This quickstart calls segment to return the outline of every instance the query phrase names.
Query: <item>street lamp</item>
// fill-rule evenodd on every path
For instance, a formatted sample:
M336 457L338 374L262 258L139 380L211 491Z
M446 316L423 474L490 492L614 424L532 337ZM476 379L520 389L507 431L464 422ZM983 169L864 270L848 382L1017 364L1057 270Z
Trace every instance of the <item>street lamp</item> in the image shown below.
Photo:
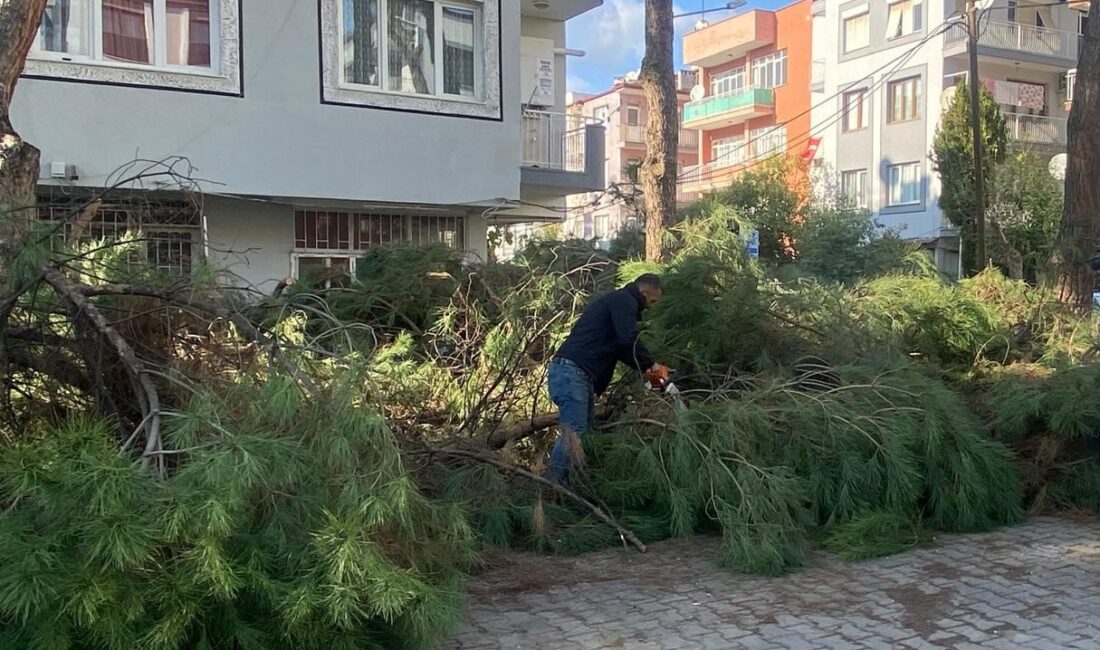
M698 15L704 15L711 12L735 10L743 7L747 4L746 0L733 0L726 3L723 7L719 7L690 12L674 15L672 19L676 19ZM695 24L695 29L701 29L710 25L704 18Z

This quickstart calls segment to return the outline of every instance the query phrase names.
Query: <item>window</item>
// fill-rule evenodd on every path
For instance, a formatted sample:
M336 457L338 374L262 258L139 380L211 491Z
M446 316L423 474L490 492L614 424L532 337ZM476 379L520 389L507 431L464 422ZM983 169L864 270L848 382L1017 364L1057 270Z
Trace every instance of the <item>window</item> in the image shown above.
M751 132L750 136L753 142L754 157L758 158L783 154L786 150L787 146L787 131L786 126L775 126L755 130Z
M65 61L96 61L180 69L192 68L211 69L218 54L212 44L218 42L217 28L219 2L215 0L48 0L33 51L39 58L53 58Z
M745 160L746 154L745 140L744 137L729 137L712 140L712 164L717 167L723 167L742 164Z
M867 104L868 96L867 89L860 89L847 92L843 95L843 132L850 132L867 128L869 120L869 108Z
M1083 37L1086 34L1088 26L1088 14L1084 12L1078 12L1078 34Z
M117 240L128 235L139 236L137 256L126 263L143 264L172 275L187 275L191 272L193 256L199 254L197 249L201 240L201 215L196 205L186 201L152 200L144 196L108 196L89 218L78 223L74 216L82 212L87 203L88 196L67 193L63 195L43 195L38 198L39 219L59 224L57 244L67 243L71 245L87 244L99 240Z
M886 38L891 39L898 38L918 32L923 29L923 11L922 0L898 0L889 5Z
M899 206L919 204L921 199L921 178L920 163L915 162L890 166L888 170L888 206Z
M752 60L752 85L757 88L773 88L784 85L787 79L787 51L783 50Z
M626 124L635 126L640 124L640 109L636 106L628 106L626 110Z
M714 96L734 94L741 92L744 88L745 84L745 69L743 66L733 69L712 75L710 79L710 94Z
M843 172L841 178L841 187L844 198L854 207L864 209L868 208L867 201L867 170L853 170Z
M591 239L593 236L593 216L590 214L585 214L583 217L583 239Z
M317 289L329 289L335 287L344 287L348 286L355 274L355 259L351 257L345 257L317 255L294 253L292 257L292 276L297 279L306 283Z
M295 213L295 248L299 250L316 251L362 251L377 246L402 242L407 242L417 246L439 243L464 251L464 221L462 217L444 216L417 216L376 213L351 213L336 211L312 210L302 210Z
M850 52L867 47L870 45L869 14L865 12L861 14L844 19L844 52Z
M608 238L610 234L609 230L610 226L610 218L607 214L595 215L595 238L599 240L603 240Z
M482 66L480 2L438 2L434 0L343 0L340 24L342 36L343 83L368 86L395 93L460 98L480 98Z
M922 100L922 84L919 76L890 82L887 89L888 95L887 122L893 123L919 119L921 115L920 104Z
M596 119L606 123L609 115L609 109L606 105L604 106L600 106L595 109L594 114Z
M1018 4L1017 0L1007 0L1007 20L1014 23L1017 22L1018 16Z

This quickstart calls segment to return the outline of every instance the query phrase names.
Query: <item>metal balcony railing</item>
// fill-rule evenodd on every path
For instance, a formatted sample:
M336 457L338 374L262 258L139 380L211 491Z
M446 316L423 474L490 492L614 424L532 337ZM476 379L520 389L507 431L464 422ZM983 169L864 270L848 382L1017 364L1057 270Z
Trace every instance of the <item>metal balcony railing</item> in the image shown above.
M643 125L636 125L624 124L620 126L620 142L627 143L644 144L646 127ZM698 132L694 130L681 129L679 133L679 144L680 148L693 149L698 145Z
M1077 61L1079 38L1076 33L1003 21L983 20L979 36L979 46L1075 61ZM965 24L956 21L945 34L945 46L965 46L967 42L967 32Z
M601 124L600 120L580 115L565 114L531 110L525 110L522 119L522 164L527 167L550 169L581 173L585 171L585 150L586 130L588 126Z
M1014 141L1024 143L1054 145L1066 146L1067 142L1067 119L1021 114L1004 114L1009 137Z

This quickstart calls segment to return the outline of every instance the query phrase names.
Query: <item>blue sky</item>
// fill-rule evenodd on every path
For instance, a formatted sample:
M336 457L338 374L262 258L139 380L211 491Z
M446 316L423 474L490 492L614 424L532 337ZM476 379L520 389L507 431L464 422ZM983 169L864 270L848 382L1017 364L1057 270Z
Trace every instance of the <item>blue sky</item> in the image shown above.
M609 87L615 77L639 68L644 51L644 0L604 0L603 6L567 22L567 43L569 47L586 51L585 58L568 58L568 90L576 92L595 92ZM677 14L725 6L728 0L673 0ZM680 66L680 35L691 28L701 16L692 16L677 21L676 66ZM794 0L749 0L746 6L751 8L774 9L789 4ZM709 19L714 20L733 15L731 12L715 12Z

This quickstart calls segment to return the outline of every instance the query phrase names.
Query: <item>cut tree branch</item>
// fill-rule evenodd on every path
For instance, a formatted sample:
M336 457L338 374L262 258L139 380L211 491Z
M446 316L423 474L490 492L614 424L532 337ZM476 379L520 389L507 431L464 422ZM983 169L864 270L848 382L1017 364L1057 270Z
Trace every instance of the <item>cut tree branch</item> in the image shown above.
M550 489L572 500L585 507L604 523L616 530L622 539L637 548L640 552L645 553L647 549L646 545L637 538L635 534L618 523L611 515L580 495L560 485L517 466L472 451L427 449L423 451L411 453L420 453L435 456L445 456L468 459L488 464L530 480Z

